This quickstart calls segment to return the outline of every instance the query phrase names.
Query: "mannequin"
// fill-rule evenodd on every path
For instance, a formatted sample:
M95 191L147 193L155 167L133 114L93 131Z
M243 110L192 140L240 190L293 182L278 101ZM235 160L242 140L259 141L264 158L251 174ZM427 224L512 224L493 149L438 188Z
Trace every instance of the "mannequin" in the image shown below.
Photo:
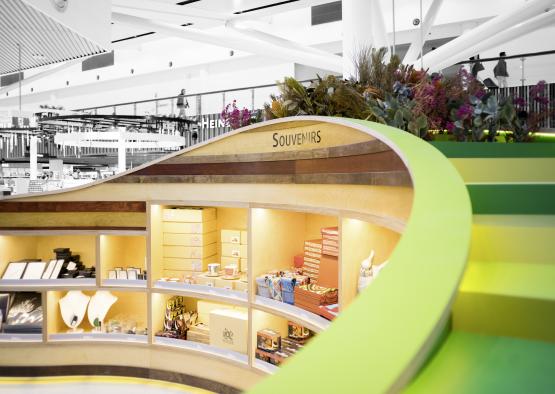
M94 323L97 318L99 323L100 321L101 327L107 313L110 308L119 298L115 296L108 291L102 290L98 290L92 297L89 304L87 313L88 319L91 325L95 327Z
M78 333L83 331L83 329L77 329L84 317L90 297L79 291L69 291L64 297L59 300L60 310L64 322L70 329L68 332Z

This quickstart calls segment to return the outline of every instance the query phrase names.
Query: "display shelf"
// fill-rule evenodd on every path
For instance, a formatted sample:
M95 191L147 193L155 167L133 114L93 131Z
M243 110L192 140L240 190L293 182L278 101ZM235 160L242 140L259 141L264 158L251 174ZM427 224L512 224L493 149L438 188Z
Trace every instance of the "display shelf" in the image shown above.
M102 287L107 287L114 288L112 287L123 288L136 288L147 289L147 280L128 280L108 279L104 279L100 282Z
M281 316L285 318L296 322L316 332L320 332L326 329L330 325L330 321L322 317L295 306L261 296L255 296L255 300L253 306L258 309Z
M7 342L11 343L20 342L43 342L43 334L27 334L21 333L23 334L9 333L0 333L0 342L3 343Z
M158 337L154 336L153 343L156 345L164 346L192 351L229 361L248 366L248 356L245 354L223 349L197 342L190 341L171 338Z
M175 282L157 281L154 286L154 290L164 290L171 291L173 294L191 297L209 299L216 301L220 301L238 305L246 306L248 303L248 294L244 292L202 285L190 284Z
M129 273L126 269L133 268L137 269L142 273L146 268L146 235L132 235L136 232L122 232L106 233L102 232L99 236L99 274L102 284L110 286L108 280L116 280L125 281ZM110 270L115 275L116 268L121 268L125 275L123 278L110 277ZM131 284L128 284L129 287L143 287ZM132 274L138 275L137 272ZM123 284L122 287L127 287Z
M61 333L51 334L47 337L49 342L57 342L80 341L88 341L111 342L118 342L139 343L148 344L148 336L146 335L127 334L119 333L103 333L89 332L73 333Z
M279 367L277 366L261 360L256 358L253 362L253 368L267 374L273 374L279 371Z
M96 288L96 278L80 278L78 279L27 279L5 280L0 280L0 291L16 291L33 290L56 289L91 289Z

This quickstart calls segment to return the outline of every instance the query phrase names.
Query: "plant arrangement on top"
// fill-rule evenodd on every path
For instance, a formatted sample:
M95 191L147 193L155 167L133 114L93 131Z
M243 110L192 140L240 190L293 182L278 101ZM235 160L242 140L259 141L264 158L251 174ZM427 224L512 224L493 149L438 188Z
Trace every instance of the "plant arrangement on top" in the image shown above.
M271 101L265 105L264 114L266 119L303 115L340 116L375 121L404 130L424 139L432 139L438 134L447 134L457 141L495 141L500 129L512 131L506 140L520 142L530 140L531 132L536 131L540 120L549 115L543 107L536 113L527 112L527 117L518 116L520 105L515 106L511 98L498 99L485 89L483 85L462 67L456 75L448 77L435 73L430 75L426 71L402 64L397 56L393 55L386 61L387 50L365 48L359 52L354 62L356 76L348 81L335 76L319 77L306 87L293 78L287 77L277 84L281 95L270 95ZM545 97L539 94L543 86L531 92L530 102L547 104ZM522 100L517 102L524 106L526 102Z
M233 100L232 103L228 103L224 108L221 113L221 117L225 125L229 127L234 130L251 124L260 121L260 115L258 111L250 111L248 108L244 107L241 110L237 105L237 100Z

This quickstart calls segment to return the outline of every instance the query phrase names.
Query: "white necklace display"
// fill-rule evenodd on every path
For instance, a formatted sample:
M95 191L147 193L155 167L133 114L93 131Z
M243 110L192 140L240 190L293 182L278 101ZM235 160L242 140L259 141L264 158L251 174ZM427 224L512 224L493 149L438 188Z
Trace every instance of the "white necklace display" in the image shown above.
M71 329L67 332L82 332L82 329L77 329L84 317L90 297L79 291L69 291L64 297L59 300L60 310L64 323Z
M96 328L100 328L94 325L97 318L99 323L101 328L103 325L104 319L110 307L119 299L108 291L102 290L98 290L92 297L89 304L87 313L88 319L91 325Z

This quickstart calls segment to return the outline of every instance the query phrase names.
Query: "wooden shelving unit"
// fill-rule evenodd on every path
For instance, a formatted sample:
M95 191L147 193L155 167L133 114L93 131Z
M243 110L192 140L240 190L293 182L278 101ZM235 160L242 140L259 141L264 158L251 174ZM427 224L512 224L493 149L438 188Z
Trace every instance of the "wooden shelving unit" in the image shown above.
M81 260L88 266L95 265L97 279L15 280L0 280L0 292L35 291L43 294L44 325L43 334L0 334L0 343L37 342L49 343L76 342L116 344L125 343L174 349L226 361L265 374L274 373L279 368L255 358L256 332L264 328L278 329L283 336L287 336L287 321L294 321L317 333L326 329L331 322L301 308L257 295L256 277L269 271L291 269L295 254L302 254L305 240L321 238L320 228L338 226L340 233L340 246L338 287L340 310L348 305L356 295L356 286L360 263L372 249L376 250L376 264L386 261L400 237L398 233L357 218L352 218L339 211L312 209L308 207L246 204L228 205L216 202L156 201L147 204L147 230L104 229L68 230L5 230L0 232L0 273L4 270L8 261L31 258L51 259L55 247L70 247L73 253L81 255ZM159 280L166 274L163 264L163 228L162 213L165 208L178 206L213 207L217 210L216 232L229 228L248 231L248 244L246 248L247 292L203 285ZM185 296L192 310L199 301L231 308L241 308L249 313L247 354L235 352L196 342L154 336L162 328L165 301L172 296ZM81 290L89 295L101 289L110 291L118 297L106 320L119 314L137 314L138 326L148 328L148 335L136 335L121 333L94 333L86 317L81 324L82 333L68 333L59 313L58 301L68 290ZM147 280L108 279L108 272L116 267L135 267L148 272ZM216 255L212 256L214 262L220 262L221 244L218 235Z

